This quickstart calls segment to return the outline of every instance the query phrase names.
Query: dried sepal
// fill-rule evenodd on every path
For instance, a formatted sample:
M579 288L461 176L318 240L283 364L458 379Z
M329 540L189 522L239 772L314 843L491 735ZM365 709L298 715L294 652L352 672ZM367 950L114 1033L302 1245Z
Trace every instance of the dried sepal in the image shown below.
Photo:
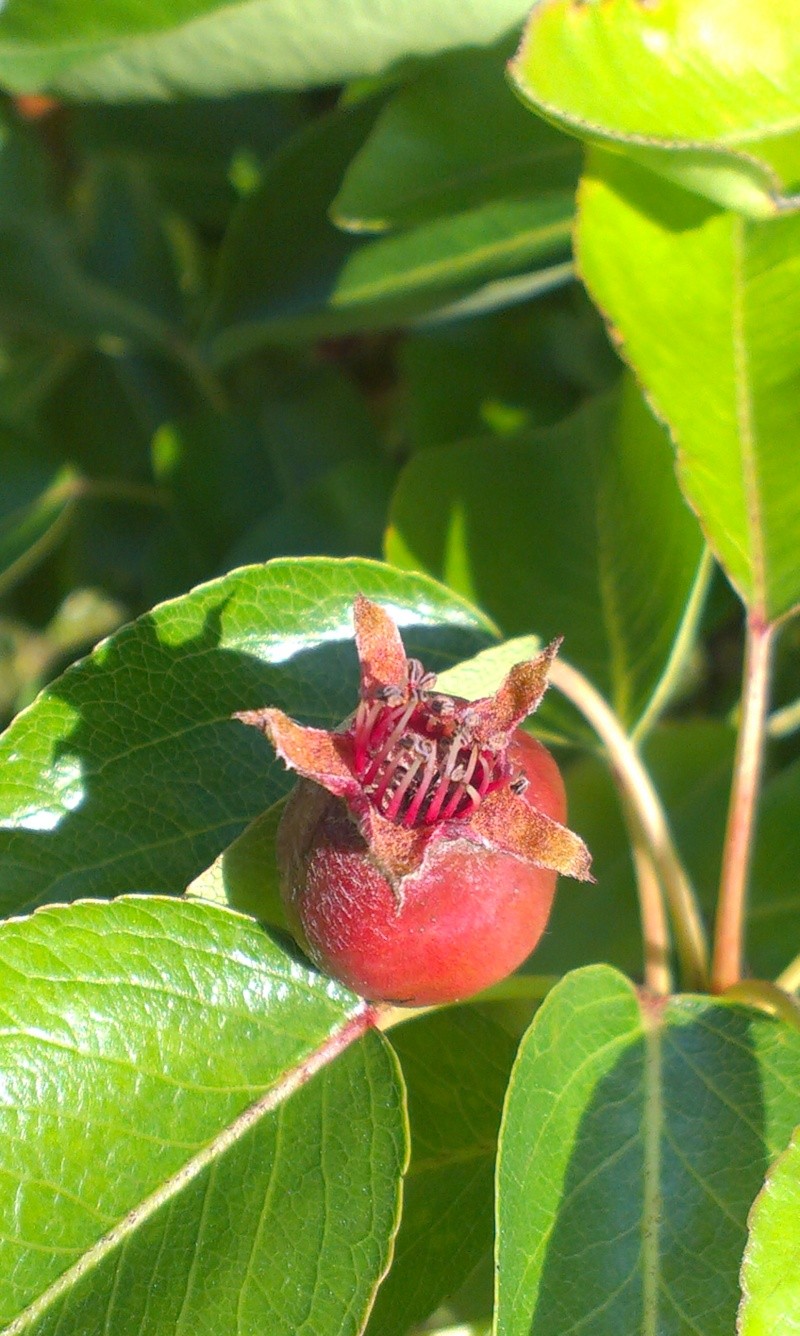
M356 644L361 674L361 698L365 699L392 689L404 696L408 694L408 663L403 644L396 626L386 611L379 605L359 594L354 603L354 620Z
M507 852L543 868L547 868L580 881L594 881L590 871L591 857L585 844L576 834L538 810L509 788L489 794L472 816L469 823L469 837L476 837L488 846Z
M495 694L472 703L469 712L469 722L475 740L490 747L501 747L516 727L537 709L547 688L549 671L563 638L555 639L533 659L514 665Z
M299 725L279 709L265 708L238 712L232 716L241 722L258 729L269 739L278 755L290 769L322 786L331 793L347 799L357 798L360 794L360 785L353 773L351 760L352 746L346 734Z

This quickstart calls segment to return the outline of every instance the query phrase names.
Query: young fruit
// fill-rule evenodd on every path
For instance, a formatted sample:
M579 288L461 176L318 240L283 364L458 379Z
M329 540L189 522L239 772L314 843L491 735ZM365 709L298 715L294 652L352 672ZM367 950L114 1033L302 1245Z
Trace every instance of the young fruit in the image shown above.
M276 709L244 711L234 717L263 731L287 765L303 776L291 794L277 835L282 894L291 926L307 954L326 971L366 997L414 1006L463 999L508 975L531 953L546 926L559 872L589 881L590 858L582 841L562 824L567 814L563 784L553 757L517 725L540 704L558 640L531 661L515 665L495 695L471 702L435 692L435 678L406 656L395 624L381 607L360 596L353 607L361 674L360 702L354 714L333 732L300 726Z

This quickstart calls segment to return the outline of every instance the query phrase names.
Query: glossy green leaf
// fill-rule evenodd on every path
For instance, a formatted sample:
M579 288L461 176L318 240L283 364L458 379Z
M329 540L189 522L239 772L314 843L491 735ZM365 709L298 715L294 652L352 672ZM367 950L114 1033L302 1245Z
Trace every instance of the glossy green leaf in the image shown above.
M770 1336L782 1330L789 1332L800 1323L800 1168L800 1130L798 1128L789 1147L769 1169L765 1183L755 1201L749 1217L749 1235L741 1276L743 1294L737 1331L741 1336Z
M131 896L117 901L52 908L0 928L3 1026L0 1060L4 1093L0 1320L9 1332L82 1336L105 1329L122 1335L185 1328L204 1333L295 1333L307 1321L309 1330L358 1332L388 1258L398 1212L404 1141L401 1085L388 1048L374 1034L347 1048L366 1027L367 1010L359 999L317 973L250 920L218 907Z
M557 1336L579 1328L604 1336L622 1332L682 1336L696 1330L707 1336L727 1336L733 1330L738 1299L737 1271L745 1241L748 1211L770 1162L785 1148L794 1126L800 1094L800 1032L764 1015L705 997L678 997L665 1004L647 1003L623 976L602 965L568 975L546 998L522 1044L511 1078L502 1128L498 1175L498 1336Z
M398 1056L407 1090L412 1154L404 1186L403 1214L390 1272L380 1288L367 1330L367 1336L403 1336L458 1290L492 1248L495 1155L503 1100L515 1051L514 1041L496 1023L464 1007L402 1025L391 1032L391 1043Z
M386 547L388 557L399 566L427 570L487 608L508 633L534 631L544 639L565 635L564 653L612 699L619 714L631 724L640 714L663 672L695 578L702 545L700 535L675 485L668 440L630 382L621 397L597 400L554 429L501 440L480 441L417 454L402 474L391 511Z
M265 344L320 337L401 323L473 291L481 283L568 256L574 200L569 192L496 200L424 223L404 233L364 242L335 229L327 214L345 169L372 126L380 106L372 99L331 113L294 138L266 171L262 186L240 204L223 245L217 290L204 337L212 360L223 364Z
M800 598L800 564L797 560L796 518L800 504L800 473L796 466L799 438L796 405L800 382L800 213L759 224L716 209L618 156L595 150L581 188L578 244L580 271L657 412L669 423L677 444L680 481L718 559L743 600L757 615L772 619L789 611Z
M581 137L623 145L625 154L692 190L759 218L771 214L800 184L800 5L797 0L767 6L758 0L664 0L656 5L627 0L577 6L572 0L547 0L534 8L520 52L511 66L519 93L543 113Z
M474 653L493 639L492 625L466 603L425 577L400 573L373 561L301 559L242 569L159 607L116 634L50 686L7 731L0 744L0 902L7 913L47 900L111 894L138 888L179 892L259 814L286 791L292 781L262 737L229 719L233 710L275 704L309 723L332 726L348 715L355 704L358 682L350 608L358 591L388 604L408 640L409 649L435 670Z
M110 101L196 94L217 95L236 90L338 83L357 76L377 73L403 57L431 54L457 46L488 44L522 20L527 8L520 0L488 0L467 6L457 0L409 0L388 20L380 0L358 0L344 9L334 0L248 0L145 0L133 6L122 0L107 0L100 8L89 0L49 0L45 11L36 0L8 0L0 17L0 80L19 92L46 87L83 99L98 98Z
M348 168L331 213L338 225L358 231L406 227L507 196L523 196L575 189L580 160L576 145L540 120L530 116L508 90L503 64L510 51L506 43L492 50L454 53L424 67L420 74L391 95L368 138Z

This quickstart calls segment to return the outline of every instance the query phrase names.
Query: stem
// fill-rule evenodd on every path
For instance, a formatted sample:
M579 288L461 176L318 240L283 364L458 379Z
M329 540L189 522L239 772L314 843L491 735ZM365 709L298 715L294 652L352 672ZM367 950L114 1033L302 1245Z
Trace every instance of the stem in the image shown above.
M774 626L752 615L748 620L745 653L741 722L736 752L733 782L725 838L715 933L712 985L714 991L721 992L741 980L747 888L757 803L763 762L770 673L770 663Z
M782 972L775 980L776 986L789 993L793 993L800 990L800 954L794 958L794 960Z
M657 996L669 996L672 990L672 981L670 965L671 941L663 894L655 865L639 820L627 797L623 803L632 845L632 854L637 883L644 948L644 981L650 992Z
M725 991L724 996L726 1000L738 1001L769 1013L778 1017L800 1031L800 1004L794 996L769 981L757 979L747 979L733 985Z
M603 698L581 673L562 660L556 659L550 668L550 680L581 712L595 730L607 749L618 787L635 812L651 859L666 896L675 926L676 942L686 983L691 987L706 987L708 975L706 938L701 915L692 886L677 853L660 799L631 739L626 734L617 716ZM645 910L643 906L643 928L645 921Z

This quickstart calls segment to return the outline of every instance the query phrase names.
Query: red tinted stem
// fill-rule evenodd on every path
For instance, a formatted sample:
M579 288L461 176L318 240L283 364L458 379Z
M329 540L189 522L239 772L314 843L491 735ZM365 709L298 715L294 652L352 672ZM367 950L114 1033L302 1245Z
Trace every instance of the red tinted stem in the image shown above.
M712 989L719 993L742 979L746 904L755 820L763 763L774 625L751 615L747 628L741 717L725 840L717 912L712 972Z

